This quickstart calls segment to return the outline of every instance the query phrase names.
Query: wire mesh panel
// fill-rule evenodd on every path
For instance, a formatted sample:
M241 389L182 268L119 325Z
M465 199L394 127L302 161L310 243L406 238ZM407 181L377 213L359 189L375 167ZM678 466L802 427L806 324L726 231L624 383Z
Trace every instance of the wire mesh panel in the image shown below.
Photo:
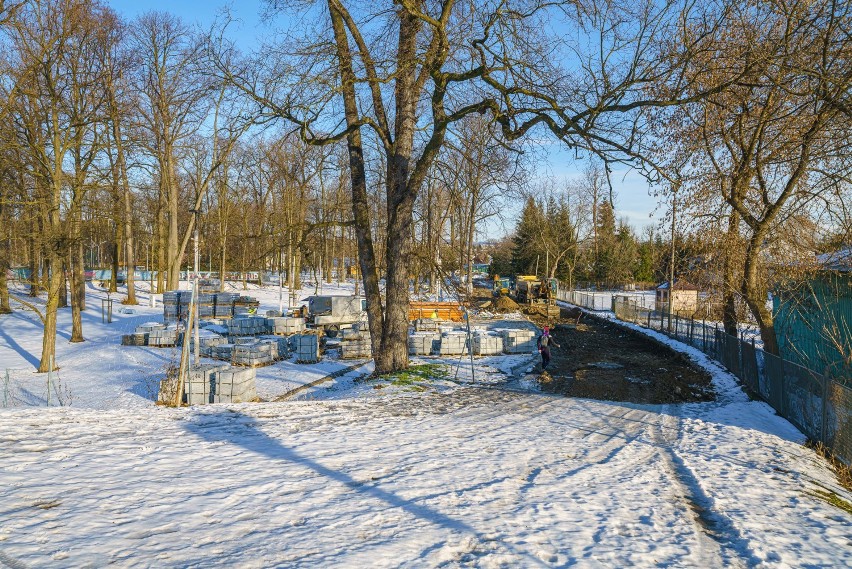
M826 407L825 413L824 442L830 448L833 454L847 465L852 465L852 389L832 381L828 387L825 403Z
M721 330L715 330L715 334L717 351L717 360L736 376L741 378L742 374L741 370L739 350L739 340L735 337L726 334Z
M742 374L741 378L750 391L757 394L760 393L758 364L756 350L753 344L749 342L741 342L740 350L741 354L741 368Z
M783 366L784 372L783 395L783 406L782 415L801 430L805 435L814 440L823 440L822 436L823 412L825 399L825 379L820 375L801 366L785 361Z
M763 352L764 366L764 379L767 385L761 387L761 391L765 390L768 394L767 400L772 407L779 413L783 414L784 390L784 362L780 357Z

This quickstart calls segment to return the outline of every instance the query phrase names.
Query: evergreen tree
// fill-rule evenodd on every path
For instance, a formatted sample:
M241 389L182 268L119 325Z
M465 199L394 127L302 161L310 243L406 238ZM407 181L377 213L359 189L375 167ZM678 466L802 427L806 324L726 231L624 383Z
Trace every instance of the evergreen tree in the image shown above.
M514 245L512 256L512 266L514 274L534 274L536 267L536 263L540 256L539 242L542 222L542 207L531 195L526 201L513 238Z

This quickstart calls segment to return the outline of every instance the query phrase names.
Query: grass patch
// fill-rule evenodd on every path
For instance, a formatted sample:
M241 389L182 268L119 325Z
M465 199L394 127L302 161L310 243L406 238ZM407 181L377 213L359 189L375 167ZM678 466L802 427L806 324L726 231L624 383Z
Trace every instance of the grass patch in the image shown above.
M399 387L405 387L412 391L424 391L428 388L422 384L430 382L434 380L441 380L449 378L449 373L445 365L439 364L422 364L411 366L405 370L384 375L376 376L375 379L380 380L387 381L392 385Z
M813 496L850 514L852 514L852 504L839 496L831 490L815 489L815 490L806 492L806 494Z
M806 446L812 449L828 461L837 477L839 483L848 490L852 490L852 466L846 464L836 458L827 446L820 442L807 441Z

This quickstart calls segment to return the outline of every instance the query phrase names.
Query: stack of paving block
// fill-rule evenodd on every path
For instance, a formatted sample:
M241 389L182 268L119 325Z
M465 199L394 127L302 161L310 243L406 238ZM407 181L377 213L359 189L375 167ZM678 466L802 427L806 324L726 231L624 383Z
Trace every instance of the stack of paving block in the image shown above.
M199 320L206 319L214 317L214 306L213 302L214 296L208 293L199 293L198 298L198 316Z
M461 355L467 353L467 336L466 332L453 331L441 333L439 353L441 355Z
M278 352L276 343L264 341L253 341L252 343L238 344L234 345L231 360L232 364L245 367L259 367L272 364L277 358Z
M344 359L371 358L372 356L371 336L366 324L356 323L351 326L342 330L340 346L340 357Z
M536 333L530 330L522 329L513 330L506 329L502 330L503 342L503 352L510 354L526 354L533 353L537 350L536 341Z
M409 355L421 355L419 356L429 355L439 350L441 336L435 332L414 332L408 336L408 345Z
M132 334L124 335L122 337L122 345L135 346L145 346L149 344L149 335L151 331L158 330L163 330L167 327L163 324L149 322L138 326Z
M228 332L229 336L253 336L267 334L267 319L263 317L251 316L238 316L227 322Z
M233 312L234 316L241 314L253 314L259 306L259 301L255 298L248 296L238 296L233 303L234 307Z
M472 337L472 344L473 354L481 356L492 355L498 355L503 352L504 344L503 338L501 334L482 331L477 330Z
M143 346L147 345L148 341L148 332L135 332L134 333L121 336L121 345L126 346Z
M217 372L215 378L213 401L215 403L236 403L254 401L257 397L255 380L256 376L254 368L247 368L243 369L230 369Z
M314 363L319 361L319 343L317 334L299 334L292 337L295 339L295 350L297 363Z
M267 318L267 324L270 330L270 333L278 335L289 335L298 333L302 333L305 329L305 321L303 318L285 317L273 317L271 318Z
M163 293L163 303L164 323L176 322L186 318L188 314L188 300L192 292L176 290L178 291L167 291ZM187 299L186 303L181 303L182 297Z
M234 313L234 303L240 295L234 293L218 292L213 295L213 316L217 319L229 319L233 317Z
M166 329L160 329L148 331L148 346L157 347L175 347L179 342L178 333L176 328L168 328Z
M204 364L193 368L188 371L184 387L184 394L186 403L190 405L195 405L211 403L215 390L215 379L217 373L230 368L227 364Z
M421 318L414 321L414 327L416 331L421 332L437 332L441 323L438 319L427 319Z
M204 335L200 335L199 342L199 347L200 355L207 357L213 357L215 350L215 348L227 342L226 338L220 335L211 332L205 331ZM194 350L194 341L191 345Z
M233 352L235 345L231 343L227 343L214 346L211 348L210 357L220 360L225 361L230 361L232 357Z
M276 344L277 354L277 358L280 359L286 358L290 349L289 342L287 337L281 336L270 335L268 336L262 336L258 339L274 343Z

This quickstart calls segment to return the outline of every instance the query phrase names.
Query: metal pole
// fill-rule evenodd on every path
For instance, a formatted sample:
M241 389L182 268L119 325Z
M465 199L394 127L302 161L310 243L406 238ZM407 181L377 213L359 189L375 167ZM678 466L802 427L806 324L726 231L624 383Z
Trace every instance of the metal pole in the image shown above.
M199 290L198 281L198 277L200 261L199 250L199 235L197 215L198 211L195 211L196 219L194 238L194 268L193 291L193 297L195 309L193 314L194 334L194 359L196 367L200 365L200 338L199 334L198 301Z
M279 263L279 301L278 305L279 309L279 315L283 315L283 272L281 269L281 263Z

